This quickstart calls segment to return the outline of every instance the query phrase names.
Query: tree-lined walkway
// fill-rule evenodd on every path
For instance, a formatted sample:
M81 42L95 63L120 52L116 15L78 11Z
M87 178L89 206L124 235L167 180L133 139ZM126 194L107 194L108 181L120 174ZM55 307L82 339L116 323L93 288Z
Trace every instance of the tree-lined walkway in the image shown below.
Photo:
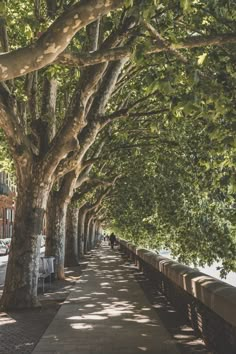
M146 297L136 279L137 271L122 258L118 250L111 251L107 245L103 245L103 247L94 251L91 255L87 256L88 265L77 284L64 303L36 347L33 353L47 353L108 354L129 354L144 353L148 354L167 353L175 354L180 353L175 342L164 326L157 313Z
M211 264L217 260L221 261L223 275L236 269L235 259L236 247L234 218L235 192L235 116L236 78L235 73L236 1L179 0L173 1L139 0L11 1L3 0L1 4L0 61L0 141L0 167L5 169L2 180L8 190L9 179L16 181L17 195L14 201L11 194L2 196L5 222L1 238L14 221L14 228L5 281L0 307L5 310L32 309L38 304L37 287L40 242L42 233L46 234L45 256L55 256L55 276L64 281L64 267L76 267L79 257L92 248L98 235L105 231L115 231L122 238L132 240L151 249L167 248L185 264Z

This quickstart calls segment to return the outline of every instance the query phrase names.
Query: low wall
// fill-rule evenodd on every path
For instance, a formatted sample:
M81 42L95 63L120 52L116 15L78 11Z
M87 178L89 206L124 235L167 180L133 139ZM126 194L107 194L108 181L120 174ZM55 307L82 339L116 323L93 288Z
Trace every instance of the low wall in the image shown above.
M131 244L123 240L119 240L120 247L139 267L150 279L156 283L160 291L164 293L177 310L188 319L195 330L204 340L209 349L214 353L219 354L236 354L236 288L226 283L186 266L147 250L143 249L138 249Z

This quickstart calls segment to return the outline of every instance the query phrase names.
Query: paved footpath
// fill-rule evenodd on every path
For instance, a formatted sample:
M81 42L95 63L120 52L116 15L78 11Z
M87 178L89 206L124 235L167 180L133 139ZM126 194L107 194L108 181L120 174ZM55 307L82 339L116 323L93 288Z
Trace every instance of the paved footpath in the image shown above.
M141 289L134 276L135 271L121 256L117 250L110 250L108 246L104 246L87 257L88 265L81 278L60 309L34 350L33 354L130 354L146 353L144 354L180 354L175 344Z

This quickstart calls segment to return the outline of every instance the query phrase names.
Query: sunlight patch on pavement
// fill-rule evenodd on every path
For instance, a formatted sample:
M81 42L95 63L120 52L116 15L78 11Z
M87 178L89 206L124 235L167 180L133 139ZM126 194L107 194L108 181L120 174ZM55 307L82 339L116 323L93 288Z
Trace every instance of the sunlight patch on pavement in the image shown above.
M76 316L68 317L67 320L104 320L108 318L105 316L89 314L88 315Z
M89 329L93 329L93 326L89 324L83 323L78 323L74 324L69 325L74 329L81 329L79 330L83 329L87 329L85 330Z

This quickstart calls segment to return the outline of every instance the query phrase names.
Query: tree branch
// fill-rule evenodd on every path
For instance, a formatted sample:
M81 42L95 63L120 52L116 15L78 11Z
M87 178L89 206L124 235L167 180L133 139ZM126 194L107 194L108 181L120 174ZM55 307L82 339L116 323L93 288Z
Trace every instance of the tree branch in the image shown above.
M78 158L82 158L94 141L100 129L100 122L96 120L96 116L92 118L87 126L84 125L87 123L86 119L88 112L88 101L93 95L97 88L98 83L101 79L108 64L104 64L96 65L95 67L83 73L80 79L79 84L71 102L72 110L69 108L65 122L51 143L50 148L47 154L47 159L45 163L45 169L49 175L57 166L60 160L61 160L70 152L74 150L79 150ZM129 30L129 23L125 22L108 37L101 46L103 48L107 48L118 45L122 41L126 34L127 30ZM78 138L80 142L80 151L78 144Z
M168 44L167 46L163 39L161 40L156 40L156 44L144 52L148 55L164 52L171 51L176 54L179 49L188 49L200 47L213 46L219 46L227 44L236 43L236 33L229 33L227 34L222 34L211 36L194 36L188 37L184 39L180 39L178 43L174 44ZM114 48L106 50L99 50L95 52L86 54L74 53L63 53L57 58L56 62L66 65L79 67L95 65L101 63L111 61L116 61L120 59L129 58L131 57L133 50L131 46L126 46L124 47Z
M110 191L111 189L111 187L109 187L103 191L95 202L93 204L92 203L88 209L88 211L91 211L95 209L101 204L103 200Z
M89 180L89 173L90 173L93 166L93 163L90 163L85 169L83 164L82 167L83 169L78 178L77 181L75 188L79 188L82 184L88 180ZM101 152L105 142L102 142L97 150L93 155L94 158L98 158Z
M124 109L111 113L113 114L107 116L101 117L101 125L102 127L117 119L124 118L135 118L140 117L151 116L166 112L170 111L168 110L170 109L163 109L150 111L138 112L129 112L129 109Z
M116 48L106 49L101 49L95 52L91 53L74 53L64 52L59 55L55 61L55 63L69 66L84 67L99 64L103 62L114 61L119 60L125 58L129 58L132 50L131 47L120 47Z
M82 0L72 6L54 21L54 22L42 36L33 44L23 48L18 49L0 56L0 80L8 80L15 77L24 75L29 72L37 70L53 62L59 54L63 52L68 45L70 41L77 32L84 27L93 22L97 19L122 5L125 0Z
M17 155L19 159L21 156L23 159L26 158L24 164L26 164L31 155L32 151L32 145L30 141L25 134L23 126L22 128L22 123L20 119L16 116L15 111L15 101L11 94L7 89L4 84L5 83L0 83L0 126L4 131L9 144L9 147L13 154L14 159Z
M147 21L144 21L142 22L147 29L156 40L162 45L165 50L173 54L182 62L186 64L188 60L177 50L174 48L172 48L171 44L161 36L151 24L146 22Z

